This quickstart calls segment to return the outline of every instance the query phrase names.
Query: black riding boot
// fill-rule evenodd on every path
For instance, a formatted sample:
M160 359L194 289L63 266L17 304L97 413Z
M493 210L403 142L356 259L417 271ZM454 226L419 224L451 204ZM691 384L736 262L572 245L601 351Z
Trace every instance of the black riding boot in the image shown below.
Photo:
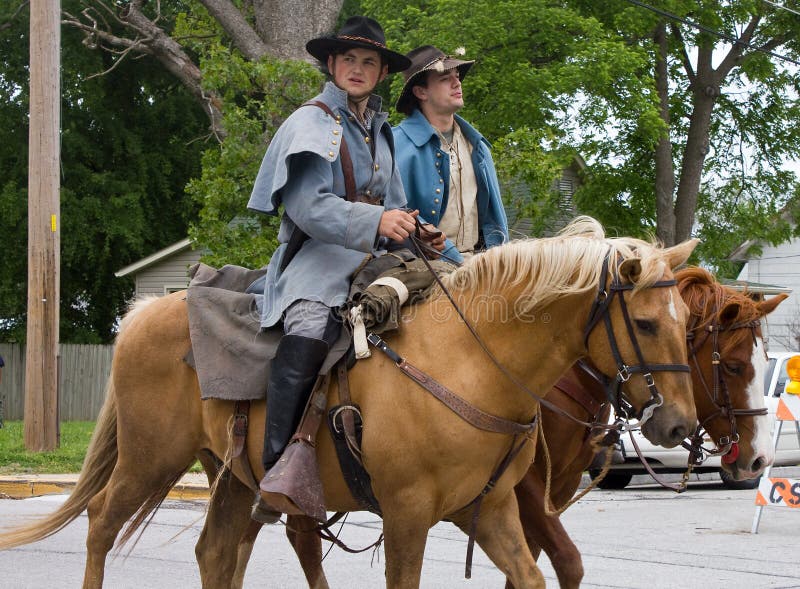
M267 417L265 427L263 458L264 467L267 472L277 462L297 428L320 368L329 350L328 344L323 340L294 335L286 335L280 340L275 357L272 361L267 393ZM266 523L277 520L275 512L270 512L263 503L257 502L253 512L253 518Z

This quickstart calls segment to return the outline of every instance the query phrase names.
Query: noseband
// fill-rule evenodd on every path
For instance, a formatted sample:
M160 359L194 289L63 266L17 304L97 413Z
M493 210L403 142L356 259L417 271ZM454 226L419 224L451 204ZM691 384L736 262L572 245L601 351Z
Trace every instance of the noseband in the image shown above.
M721 354L719 350L719 334L725 331L729 332L741 329L751 329L754 345L756 341L756 328L760 326L760 321L739 322L723 327L718 321L716 308L713 321L702 331L706 336L691 346L689 355L694 364L706 395L717 410L700 423L694 433L682 444L690 453L689 462L693 465L700 465L707 456L721 455L723 462L730 464L736 461L739 453L738 443L739 437L736 421L736 416L767 416L767 408L753 409L734 409L725 377L721 369ZM702 446L706 423L718 418L728 418L730 434L719 438L715 449L708 449ZM712 344L712 389L707 383L700 368L698 357L699 350L705 345L710 337ZM687 331L687 343L693 341L697 327ZM719 300L715 306L719 308Z
M589 315L584 333L584 345L588 348L588 340L593 330L602 320L617 367L616 378L606 380L606 395L618 416L632 417L638 420L639 427L651 418L655 409L663 404L663 399L656 386L652 372L690 372L688 364L649 364L645 362L632 324L623 292L634 289L634 284L622 284L618 273L614 273L606 291L606 280L611 273L609 269L610 253L604 259L597 293ZM638 365L626 365L621 356L611 321L609 309L615 298L618 299L629 340L635 352ZM622 385L629 380L632 374L642 374L652 398L636 413L634 408L623 392ZM661 280L653 284L650 288L676 286L677 280Z

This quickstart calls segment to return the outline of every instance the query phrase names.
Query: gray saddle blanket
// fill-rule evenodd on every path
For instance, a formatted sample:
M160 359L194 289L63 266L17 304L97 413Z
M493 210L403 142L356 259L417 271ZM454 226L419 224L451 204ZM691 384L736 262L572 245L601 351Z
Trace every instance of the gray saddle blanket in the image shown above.
M262 295L245 292L252 283L266 273L266 268L253 270L227 264L219 270L200 263L192 267L189 274L191 279L186 296L191 344L191 349L184 360L197 372L202 399L214 398L226 400L257 400L265 398L270 369L270 361L275 355L278 343L283 335L282 326L263 331L260 324ZM347 329L342 329L339 339L331 349L319 372L324 375L346 353L352 337Z

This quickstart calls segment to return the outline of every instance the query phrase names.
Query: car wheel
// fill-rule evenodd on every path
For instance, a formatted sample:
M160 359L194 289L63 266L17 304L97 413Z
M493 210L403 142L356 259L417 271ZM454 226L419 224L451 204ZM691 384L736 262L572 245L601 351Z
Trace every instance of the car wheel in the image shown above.
M719 471L719 475L724 487L731 490L743 490L756 489L759 485L761 475L753 479L739 480L734 480L731 474L724 470L720 469Z
M624 489L629 484L632 479L633 474L622 471L616 471L610 470L603 479L598 482L597 486L602 489L607 490L615 490ZM590 477L594 480L600 475L601 470L597 469L590 469L589 471Z

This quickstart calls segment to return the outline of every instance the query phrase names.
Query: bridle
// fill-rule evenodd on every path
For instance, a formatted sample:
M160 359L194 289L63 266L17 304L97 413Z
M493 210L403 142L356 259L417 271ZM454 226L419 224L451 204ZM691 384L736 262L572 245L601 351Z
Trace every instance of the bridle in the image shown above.
M754 344L756 343L756 330L760 325L760 320L743 321L724 326L719 323L718 316L720 302L718 296L711 323L704 327L696 325L687 330L687 344L696 338L695 333L701 333L704 337L698 338L690 348L689 355L695 366L704 391L716 410L699 424L694 433L682 444L690 453L689 464L695 466L701 464L706 457L720 455L722 461L728 464L734 463L739 456L739 437L736 420L736 416L767 416L767 408L753 409L742 409L734 408L725 376L721 368L722 360L719 345L719 333L750 328ZM702 445L706 424L717 418L727 418L729 425L729 434L719 438L716 448L708 449ZM712 381L711 386L707 383L699 364L698 353L710 338L712 345Z
M689 364L649 364L645 362L629 314L623 293L634 288L632 284L623 284L618 273L610 269L611 247L604 257L596 293L584 330L584 345L588 348L588 339L595 328L602 320L617 367L617 375L612 379L601 373L599 374L607 384L606 395L618 416L624 415L625 419L618 418L614 424L600 424L583 421L532 391L513 374L506 369L488 348L434 270L425 254L439 255L420 236L420 232L428 231L418 223L417 234L409 236L411 241L441 290L446 296L485 354L500 372L518 388L526 393L543 406L568 419L590 428L614 430L618 433L631 428L626 419L633 417L639 422L632 427L641 427L663 403L663 398L658 390L652 373L661 371L690 372ZM628 337L635 352L638 364L628 365L622 359L614 332L609 310L616 297L619 301ZM642 374L652 397L638 413L622 392L622 385L638 372ZM649 288L675 286L678 282L673 279L654 282ZM609 282L608 290L605 282Z
M588 349L588 340L595 326L602 320L617 367L616 378L606 380L606 397L613 407L617 416L624 416L626 420L633 416L638 422L637 427L641 427L645 422L651 418L655 409L663 404L663 399L656 386L653 372L690 372L689 364L654 364L645 362L633 326L624 297L624 291L633 289L634 285L621 283L619 275L615 272L606 291L606 278L609 274L610 252L604 258L598 290L584 332L584 344ZM635 352L638 364L632 365L625 364L621 356L611 321L609 309L615 298L618 298L628 337ZM642 374L652 398L646 403L639 412L634 413L633 407L622 390L622 385L629 380L632 375L638 373ZM676 279L656 281L651 287L669 287L677 284Z

